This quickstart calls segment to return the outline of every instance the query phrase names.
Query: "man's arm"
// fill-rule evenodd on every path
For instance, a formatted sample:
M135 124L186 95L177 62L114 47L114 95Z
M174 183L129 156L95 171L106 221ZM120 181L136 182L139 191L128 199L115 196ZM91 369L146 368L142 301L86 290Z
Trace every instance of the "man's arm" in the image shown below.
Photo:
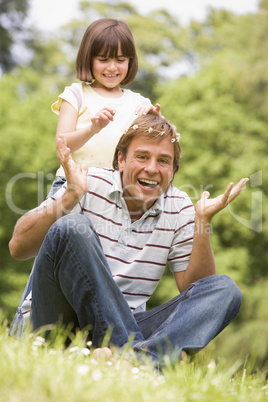
M247 177L246 179L241 179L239 183L233 188L233 183L229 184L224 194L221 195L213 199L209 199L210 194L206 191L202 194L201 198L197 203L195 207L196 214L195 217L195 224L193 246L190 260L186 271L179 272L175 273L175 278L179 291L181 292L188 288L190 284L198 280L207 276L216 274L216 267L210 239L210 223L213 216L225 207L237 197L248 181Z
M62 136L57 137L57 154L59 161L64 169L67 181L67 189L63 196L47 206L42 208L31 211L19 219L15 227L13 235L9 245L11 256L16 259L25 260L37 255L43 241L49 229L54 222L61 217L69 213L81 199L88 189L87 166L78 167L72 159L70 154L70 150L66 145L66 139Z

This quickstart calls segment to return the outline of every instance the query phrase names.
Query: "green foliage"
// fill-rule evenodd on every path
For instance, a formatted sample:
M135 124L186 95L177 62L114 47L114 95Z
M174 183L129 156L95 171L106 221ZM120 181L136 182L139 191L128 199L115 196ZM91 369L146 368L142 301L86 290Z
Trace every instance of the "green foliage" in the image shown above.
M22 32L23 28L23 22L26 16L28 9L28 0L1 0L0 7L0 52L1 56L0 63L0 72L6 72L11 70L16 64L15 57L13 56L12 47L14 43L18 40L18 33Z
M187 31L187 35L192 53L193 60L203 66L209 65L216 55L223 55L225 52L225 67L233 83L232 93L236 94L237 100L248 106L254 114L259 116L266 121L268 120L267 109L268 73L268 59L267 55L268 37L268 24L267 1L260 2L260 12L255 14L237 15L225 10L216 10L211 8L207 19L204 23L192 22Z
M237 101L236 96L232 91L233 82L228 73L227 62L224 52L221 56L216 56L211 64L191 77L185 77L169 83L159 89L159 101L162 106L164 115L174 123L181 134L182 154L181 170L177 175L174 182L178 187L187 192L195 203L200 197L204 190L210 191L212 197L222 193L230 181L238 182L242 177L250 177L250 183L240 196L226 210L215 216L212 222L213 226L213 243L216 259L220 262L219 269L220 273L230 273L235 272L235 277L240 282L249 283L260 276L267 275L268 254L265 244L267 244L267 219L268 215L267 198L267 178L264 172L268 169L267 150L267 137L268 127L267 123L259 118L258 113L254 114L247 105Z
M91 21L97 17L106 16L125 19L133 31L139 57L139 73L131 88L161 104L163 114L174 124L182 135L182 160L180 172L175 177L174 184L189 194L195 204L203 190L209 190L212 197L221 193L230 181L236 182L242 177L248 176L250 181L237 200L213 219L212 240L218 271L230 275L242 288L244 299L239 317L212 344L208 350L227 360L230 367L222 373L215 363L208 369L207 362L200 366L177 367L174 373L167 371L166 384L157 386L158 399L175 399L179 393L184 401L207 397L213 400L238 400L260 400L267 387L261 384L261 378L248 378L240 373L231 384L237 368L242 369L248 354L248 371L266 367L267 355L267 281L263 281L267 274L268 253L267 152L268 122L267 118L268 58L267 0L261 0L259 14L241 16L222 10L211 10L205 23L192 21L188 28L182 28L174 18L163 10L146 15L139 15L133 6L122 2L81 2L81 19L72 22L46 38L38 30L24 31L33 56L27 68L17 68L12 74L4 74L0 80L0 121L1 137L0 160L0 181L4 196L0 200L1 221L0 226L1 256L0 291L0 305L5 317L12 318L27 280L33 261L18 262L9 257L8 244L15 223L22 213L38 205L46 196L58 165L54 142L57 119L50 110L50 106L62 89L75 80L75 58L82 35ZM0 337L2 368L7 361L6 372L1 372L0 387L8 401L11 392L21 400L32 399L40 389L43 400L63 399L68 394L72 400L88 400L88 395L92 395L91 399L124 400L133 394L133 400L148 400L154 394L152 383L145 376L136 391L132 379L125 386L126 379L120 371L115 370L112 377L104 371L101 386L103 393L90 394L96 386L90 370L90 380L85 381L76 371L80 361L70 365L68 355L57 351L55 359L48 350L33 352L29 343L23 346L2 333ZM177 291L172 274L167 270L148 306L152 308L176 295ZM187 62L192 68L192 74L174 80L164 79L163 74L167 66L176 66L180 61ZM13 31L9 31L9 43L2 34L0 41L7 56L14 39ZM108 394L116 383L115 399ZM57 372L57 384L64 384L55 390L54 378ZM20 2L4 1L9 7ZM53 366L50 374L47 370L48 364Z
M0 362L1 366L0 381L0 399L4 401L32 401L38 399L44 402L64 400L71 401L135 401L192 401L196 400L217 401L257 401L264 400L267 396L267 381L265 377L265 372L260 372L256 375L249 372L246 362L241 368L240 363L235 361L228 365L223 362L218 362L207 352L201 352L191 361L179 363L172 367L167 363L167 367L161 372L155 371L148 358L141 362L130 362L113 351L113 359L108 362L101 360L95 360L86 345L83 335L78 333L68 348L64 348L64 335L59 333L52 344L48 344L41 338L30 336L23 342L8 336L4 325L0 326Z
M56 99L56 95L49 91L50 80L40 80L40 75L31 70L25 69L19 69L11 75L5 74L0 82L0 90L2 95L0 101L1 116L0 121L1 138L0 159L0 179L3 195L0 200L1 221L0 225L1 259L0 302L5 310L11 308L15 311L15 307L19 300L26 281L23 283L20 277L20 272L30 272L31 266L31 261L22 263L11 259L8 248L8 244L16 221L21 215L37 205L44 200L55 174L58 163L56 156L54 141L57 120L50 110L50 104ZM16 295L16 303L14 298L10 307L10 295Z
M268 368L268 340L267 336L268 330L268 312L267 308L268 300L268 280L263 280L258 282L253 286L241 286L241 290L243 296L241 308L238 316L230 326L226 328L220 336L213 341L215 350L218 356L222 356L229 365L233 360L240 361L241 366L246 359L251 371L257 371L261 368L267 372Z

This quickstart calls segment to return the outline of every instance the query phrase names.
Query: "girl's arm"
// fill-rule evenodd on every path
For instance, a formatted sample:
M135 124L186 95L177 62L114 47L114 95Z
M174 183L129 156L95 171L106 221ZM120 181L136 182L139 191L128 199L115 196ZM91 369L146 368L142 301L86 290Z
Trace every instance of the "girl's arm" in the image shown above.
M112 109L108 107L100 110L96 115L92 117L91 122L87 127L80 129L76 130L76 126L78 117L78 113L74 107L67 101L63 100L61 105L59 118L57 127L56 136L56 141L59 135L63 135L67 142L67 145L70 149L72 153L79 149L91 138L96 134L103 128L108 125L109 121L113 121L113 117L116 112Z

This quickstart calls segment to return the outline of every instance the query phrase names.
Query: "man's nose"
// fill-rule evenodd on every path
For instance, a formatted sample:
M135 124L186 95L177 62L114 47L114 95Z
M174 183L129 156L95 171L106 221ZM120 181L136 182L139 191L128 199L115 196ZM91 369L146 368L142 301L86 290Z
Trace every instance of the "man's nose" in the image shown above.
M149 160L146 166L145 170L150 174L154 174L158 172L157 163L157 161L153 158Z

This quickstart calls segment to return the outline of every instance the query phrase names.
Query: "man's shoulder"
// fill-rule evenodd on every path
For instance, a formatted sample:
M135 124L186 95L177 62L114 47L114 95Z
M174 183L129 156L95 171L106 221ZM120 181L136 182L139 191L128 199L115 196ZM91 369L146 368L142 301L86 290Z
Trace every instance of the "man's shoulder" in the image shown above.
M173 185L171 185L167 190L166 194L165 192L165 197L166 199L170 199L175 198L179 200L184 200L189 201L191 202L190 198L186 192Z
M183 208L187 207L189 208L193 206L192 202L190 198L187 193L172 185L168 188L168 189L164 195L164 200L165 210L175 211L179 211Z
M115 169L111 168L103 168L92 167L88 168L88 176L94 180L99 180L104 179L112 181L112 185L116 178L118 174L118 173Z

